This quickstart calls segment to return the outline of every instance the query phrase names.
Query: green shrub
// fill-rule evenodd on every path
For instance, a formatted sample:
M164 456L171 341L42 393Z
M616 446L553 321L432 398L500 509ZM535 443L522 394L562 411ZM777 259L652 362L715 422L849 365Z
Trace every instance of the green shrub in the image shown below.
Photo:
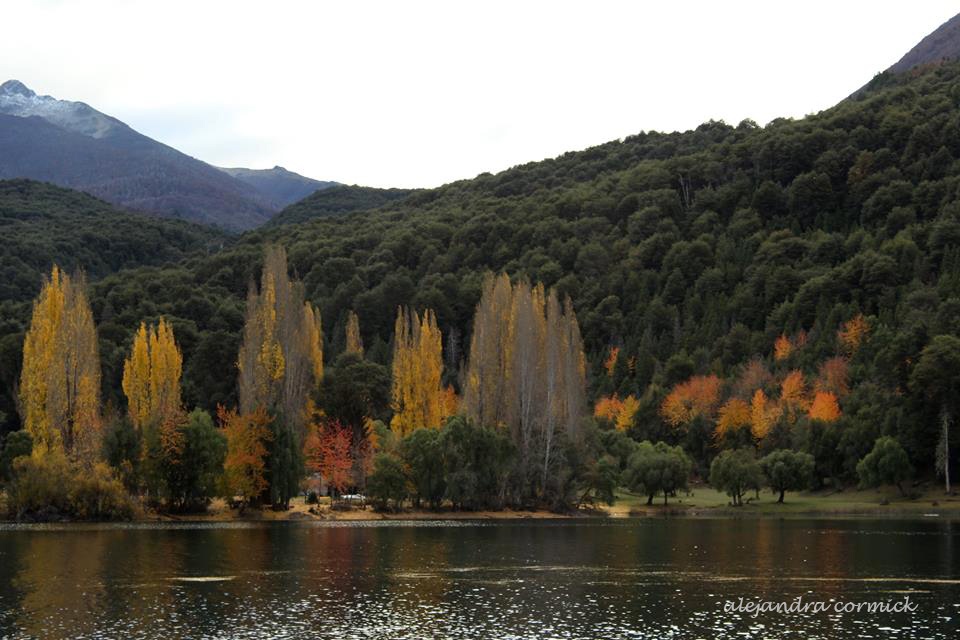
M61 453L51 453L40 457L32 456L16 458L13 465L13 477L8 490L7 509L9 516L20 520L60 520L69 519L92 520L129 520L135 515L137 506L111 468L104 463L98 463L90 469L85 469L71 462Z

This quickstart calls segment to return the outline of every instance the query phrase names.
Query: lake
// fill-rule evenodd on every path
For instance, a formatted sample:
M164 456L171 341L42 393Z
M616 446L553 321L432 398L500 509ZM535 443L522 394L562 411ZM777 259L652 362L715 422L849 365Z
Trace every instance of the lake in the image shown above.
M945 638L960 637L960 522L936 520L650 518L606 521L588 520L467 522L249 523L161 525L116 525L0 526L0 637L97 638L313 638ZM807 613L728 611L740 602L790 602L800 597ZM915 612L866 612L865 603L901 604L907 596ZM838 607L859 605L862 611L837 612ZM827 611L813 612L812 602L826 603Z

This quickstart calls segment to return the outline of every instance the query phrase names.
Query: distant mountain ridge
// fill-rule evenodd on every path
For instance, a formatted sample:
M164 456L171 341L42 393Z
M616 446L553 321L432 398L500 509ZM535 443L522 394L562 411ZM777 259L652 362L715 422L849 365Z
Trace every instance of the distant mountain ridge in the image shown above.
M272 227L282 225L301 223L320 218L336 217L356 211L375 209L390 203L398 201L418 191L419 190L391 188L387 189L338 184L319 191L287 207L273 218L267 225Z
M258 170L245 168L218 168L229 175L255 188L274 207L278 210L301 200L317 191L340 185L332 181L321 181L306 177L276 165L271 169Z
M38 94L19 81L11 80L0 85L0 179L25 178L43 181L83 191L120 206L237 231L251 229L264 223L299 193L305 193L313 181L288 171L279 175L237 177L141 134L124 123L85 104ZM326 184L316 181L317 189Z
M892 73L901 73L922 65L939 63L945 61L960 60L960 13L946 22L924 38L898 61L886 70Z

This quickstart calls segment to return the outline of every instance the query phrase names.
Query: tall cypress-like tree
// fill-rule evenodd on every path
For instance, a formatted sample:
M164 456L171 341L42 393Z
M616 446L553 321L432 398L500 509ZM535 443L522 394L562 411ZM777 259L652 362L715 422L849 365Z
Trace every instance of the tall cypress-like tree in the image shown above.
M33 307L31 324L24 341L22 369L19 390L20 409L24 427L33 437L35 455L43 455L49 452L61 451L78 460L89 463L97 456L100 430L100 368L97 337L92 312L85 293L85 283L82 274L70 278L55 265Z
M450 393L442 387L443 364L442 337L432 310L427 309L421 318L414 310L399 307L395 324L394 347L392 366L392 407L394 414L391 424L392 429L403 437L418 428L439 428L449 413L447 397Z
M148 326L142 322L134 340L130 354L124 364L122 387L127 398L129 415L135 427L142 430L153 424L160 424L182 414L181 386L182 364L182 355L175 341L172 326L162 318L157 326Z
M269 497L276 506L286 506L297 490L303 471L302 449L311 409L311 394L317 387L323 374L322 351L322 331L319 312L306 302L302 284L291 280L288 274L285 250L279 246L270 246L266 248L260 288L251 285L247 300L246 317L238 360L240 412L245 416L264 409L272 418L268 465Z
M362 357L364 354L364 347L360 332L359 319L357 314L352 310L348 312L347 321L345 328L345 351L348 353L353 353Z
M558 441L561 437L569 440L577 439L580 420L586 413L586 370L582 339L575 314L568 299L562 307L555 291L546 292L542 285L532 286L524 281L512 286L507 275L486 278L474 320L474 326L464 384L464 413L480 424L506 431L518 449L518 464L515 475L521 480L521 496L534 497L546 490L556 470Z

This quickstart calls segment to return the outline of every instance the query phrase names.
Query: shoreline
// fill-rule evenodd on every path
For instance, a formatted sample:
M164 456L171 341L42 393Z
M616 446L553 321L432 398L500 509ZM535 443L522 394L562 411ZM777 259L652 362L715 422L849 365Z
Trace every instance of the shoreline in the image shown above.
M248 508L242 516L219 499L212 502L207 512L176 514L146 511L129 521L95 521L83 520L39 521L0 519L0 526L39 527L54 525L85 525L103 523L144 525L155 524L248 524L282 522L342 523L512 521L618 521L663 518L743 519L798 518L825 519L887 519L960 520L960 499L948 495L937 500L917 498L885 503L854 499L838 499L837 494L796 496L779 505L773 499L750 502L738 508L717 502L717 497L701 491L701 496L683 497L665 506L661 504L646 505L646 500L635 496L624 496L614 505L563 513L544 510L520 511L510 509L469 511L410 509L393 512L379 512L369 506L340 510L331 509L328 505L307 505L302 498L295 499L287 511Z

